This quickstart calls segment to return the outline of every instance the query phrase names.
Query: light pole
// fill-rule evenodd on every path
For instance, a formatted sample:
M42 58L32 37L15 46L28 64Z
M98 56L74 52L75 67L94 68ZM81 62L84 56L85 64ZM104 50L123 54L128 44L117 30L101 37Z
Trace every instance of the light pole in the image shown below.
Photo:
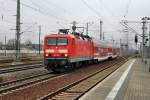
M6 40L7 42L6 38L7 39L5 35L5 57L6 55Z
M150 22L149 25L149 50L148 54L149 54L148 56L149 60L149 72L150 72Z
M20 59L20 0L17 0L17 9L16 22L16 61L19 61Z
M143 17L142 20L143 20L142 23L143 23L142 30L143 30L142 37L142 44L143 42L142 49L142 61L144 61L145 56L144 52L145 46L145 35L147 31L147 20L150 20L150 18L148 17Z
M102 40L102 26L103 22L104 21L100 20L100 40Z
M39 25L39 55L40 57L41 46L41 42L40 44L41 38L41 25Z

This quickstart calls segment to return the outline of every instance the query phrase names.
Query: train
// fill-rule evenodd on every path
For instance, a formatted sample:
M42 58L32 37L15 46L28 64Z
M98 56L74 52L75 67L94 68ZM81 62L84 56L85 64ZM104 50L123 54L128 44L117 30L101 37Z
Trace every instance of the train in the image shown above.
M85 64L85 65L95 63L97 63L104 60L116 58L118 56L119 52L119 48L114 46L110 43L94 39L88 35L84 35L76 32L68 33L68 31L64 30L60 30L59 33L55 34L46 35L44 38L44 65L46 66L45 68L50 71L51 70L54 72L63 72L69 69L73 69Z

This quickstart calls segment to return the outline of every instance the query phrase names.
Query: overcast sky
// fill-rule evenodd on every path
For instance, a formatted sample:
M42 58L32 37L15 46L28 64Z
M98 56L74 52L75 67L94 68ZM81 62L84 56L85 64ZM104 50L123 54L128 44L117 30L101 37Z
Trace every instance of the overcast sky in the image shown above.
M123 29L119 22L125 18L122 16L126 16L126 20L137 21L141 21L141 18L145 16L150 16L150 0L21 0L22 3L21 8L21 22L23 23L21 26L21 31L24 32L21 37L22 37L22 41L24 41L28 39L33 40L33 42L39 43L38 42L38 26L41 25L42 27L42 39L45 33L46 34L56 33L58 29L63 28L70 28L71 26L72 21L77 21L77 26L86 26L86 23L89 22L89 34L94 37L99 38L99 22L101 18L103 21L103 30L105 34L106 40L111 40L112 38L116 40L116 41L120 39L121 38L125 38L125 34L118 31ZM0 41L4 41L4 38L6 35L8 39L16 37L15 36L15 31L10 29L15 29L15 23L16 19L14 15L16 14L16 0L0 0ZM130 23L129 25L133 28L138 32L140 33L141 31L141 24ZM129 38L133 40L134 35L132 32Z

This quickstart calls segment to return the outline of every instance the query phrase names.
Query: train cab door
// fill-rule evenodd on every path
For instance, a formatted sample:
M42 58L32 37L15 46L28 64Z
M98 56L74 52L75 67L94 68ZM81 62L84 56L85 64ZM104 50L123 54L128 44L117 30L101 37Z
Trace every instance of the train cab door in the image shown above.
M72 56L75 56L75 38L72 38L71 44L71 48Z

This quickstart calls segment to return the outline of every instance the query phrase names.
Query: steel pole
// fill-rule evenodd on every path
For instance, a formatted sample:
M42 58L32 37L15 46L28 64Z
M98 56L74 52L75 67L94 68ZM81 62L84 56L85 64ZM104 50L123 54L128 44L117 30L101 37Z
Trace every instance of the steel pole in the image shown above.
M145 40L144 42L145 38L145 24L146 22L144 18L143 20L142 24L143 22L142 31L143 29L142 34L142 61L144 61L144 49L145 43L144 45Z
M17 0L17 9L16 22L16 61L19 61L20 59L20 0Z
M6 43L7 39L6 41L6 35L5 38L5 57L6 55Z
M149 25L149 53L148 51L149 57L148 56L149 59L149 73L150 71L150 22Z
M41 45L40 40L41 42L41 25L39 25L39 54L40 56Z
M104 21L100 20L100 40L102 40L102 26L103 22Z
M86 29L86 33L88 36L88 21L87 24Z

